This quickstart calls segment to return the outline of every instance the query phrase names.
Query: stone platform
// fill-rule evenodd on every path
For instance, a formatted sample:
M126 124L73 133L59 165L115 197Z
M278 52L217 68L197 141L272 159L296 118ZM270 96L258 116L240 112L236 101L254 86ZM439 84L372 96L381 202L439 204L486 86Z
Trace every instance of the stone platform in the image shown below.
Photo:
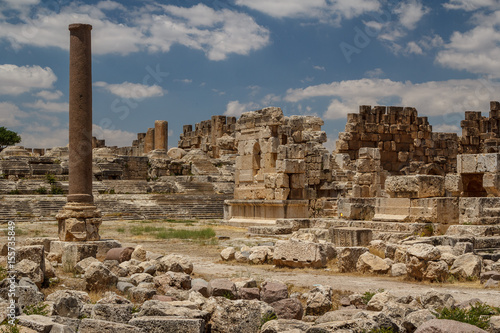
M224 204L224 222L229 224L246 225L274 225L277 219L305 218L309 215L308 208L308 200L226 200Z

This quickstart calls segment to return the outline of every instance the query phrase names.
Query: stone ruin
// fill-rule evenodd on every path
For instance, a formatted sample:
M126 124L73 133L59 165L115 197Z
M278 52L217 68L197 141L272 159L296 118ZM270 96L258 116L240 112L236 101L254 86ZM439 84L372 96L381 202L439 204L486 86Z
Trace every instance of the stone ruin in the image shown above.
M466 111L461 134L433 132L427 118L419 116L417 110L407 107L361 106L358 113L349 114L344 132L339 133L335 152L329 152L324 146L326 135L321 129L324 121L314 116L284 116L280 108L272 107L243 114L240 118L217 116L197 124L184 126L178 146L167 150L167 121L159 121L145 133L140 133L130 147L107 147L103 140L93 139L93 185L97 206L103 199L98 195L107 193L106 202L114 198L118 202L127 196L147 195L153 193L164 195L203 195L218 204L218 213L210 215L230 223L249 226L252 233L286 233L297 227L354 228L370 230L377 237L402 237L432 229L434 233L453 232L470 224L485 228L497 235L500 216L497 212L499 192L498 140L500 103L491 101L489 118L478 112ZM0 171L5 177L0 182L1 193L33 194L48 173L54 175L63 191L67 191L68 150L64 147L43 151L9 147L0 153ZM138 213L138 206L129 205L122 216L168 217L171 212L161 207L154 214L147 212Z

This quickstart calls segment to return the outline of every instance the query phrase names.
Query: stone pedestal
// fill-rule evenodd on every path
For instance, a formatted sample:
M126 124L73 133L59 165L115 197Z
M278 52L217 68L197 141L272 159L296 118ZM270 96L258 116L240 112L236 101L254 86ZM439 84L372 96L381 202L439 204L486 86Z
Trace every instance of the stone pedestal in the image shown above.
M100 240L99 232L99 228L102 222L101 213L93 204L84 203L68 202L56 216L58 223L58 229L59 239L62 241L89 241Z

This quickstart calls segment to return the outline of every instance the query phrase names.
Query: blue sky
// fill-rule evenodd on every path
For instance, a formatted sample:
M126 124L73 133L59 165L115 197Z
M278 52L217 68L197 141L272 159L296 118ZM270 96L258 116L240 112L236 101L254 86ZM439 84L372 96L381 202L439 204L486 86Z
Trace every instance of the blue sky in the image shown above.
M67 145L68 111L69 23L92 23L93 61L93 113L94 135L112 145L129 146L138 132L144 132L158 120L169 121L169 146L176 146L183 126L209 119L213 115L239 116L243 112L256 110L266 106L280 106L286 115L316 115L324 119L330 149L344 127L347 113L357 112L358 104L415 106L421 116L429 116L434 131L459 132L464 110L488 111L489 101L499 99L500 59L500 1L489 0L405 1L381 0L180 0L166 1L130 0L125 1L15 0L0 0L0 125L19 132L26 147L50 147Z

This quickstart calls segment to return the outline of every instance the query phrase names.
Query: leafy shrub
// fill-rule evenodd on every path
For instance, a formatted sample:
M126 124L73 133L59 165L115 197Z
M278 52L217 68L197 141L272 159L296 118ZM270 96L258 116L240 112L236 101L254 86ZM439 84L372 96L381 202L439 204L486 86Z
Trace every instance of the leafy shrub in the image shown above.
M491 316L500 314L500 308L490 306L484 303L477 302L476 304L471 306L470 309L454 308L445 308L438 310L435 314L437 319L446 319L453 320L470 324L478 327L482 329L487 329L489 325L489 321Z
M64 194L64 193L63 189L57 186L53 185L51 187L51 194L57 195L60 194Z
M47 194L47 189L43 186L40 187L34 191L35 193L40 194Z
M24 314L29 315L38 315L47 316L49 312L47 309L48 305L49 304L39 303L37 304L32 305L28 305L23 309Z

